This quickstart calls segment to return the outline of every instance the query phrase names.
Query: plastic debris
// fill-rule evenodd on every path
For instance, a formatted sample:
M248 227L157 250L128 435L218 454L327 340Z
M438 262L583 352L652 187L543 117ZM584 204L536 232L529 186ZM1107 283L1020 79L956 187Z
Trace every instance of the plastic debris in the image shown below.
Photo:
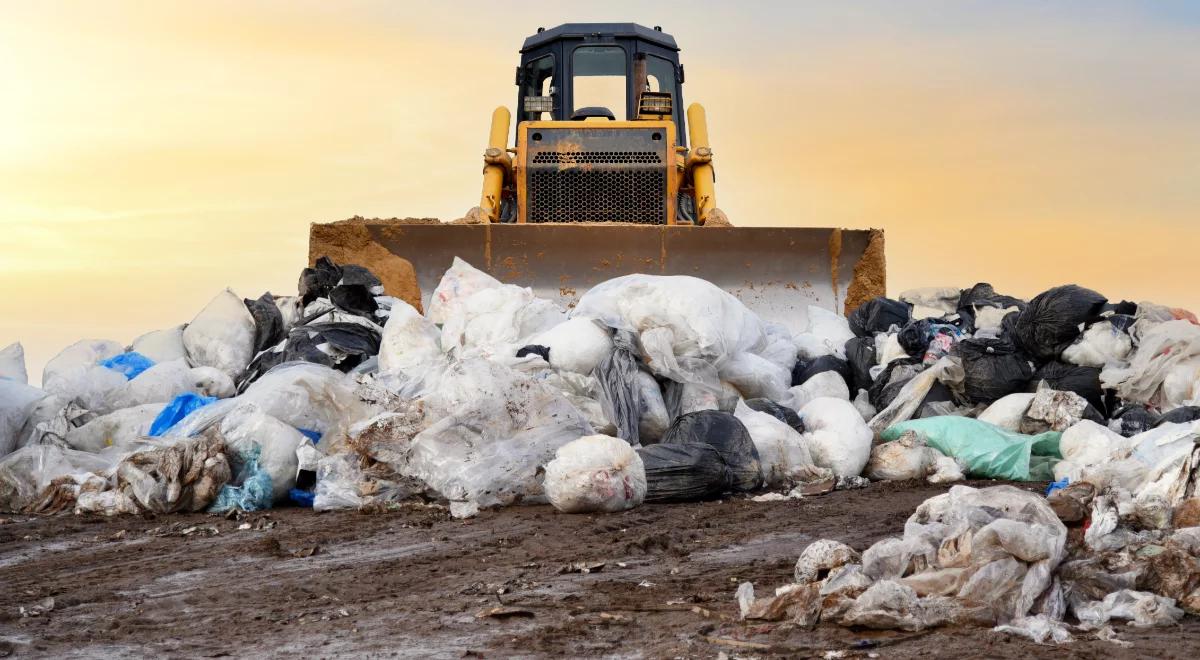
M641 504L646 494L646 480L641 458L624 440L602 435L591 435L569 442L558 449L554 458L545 467L544 486L547 498L556 509L565 513L614 512L633 508Z

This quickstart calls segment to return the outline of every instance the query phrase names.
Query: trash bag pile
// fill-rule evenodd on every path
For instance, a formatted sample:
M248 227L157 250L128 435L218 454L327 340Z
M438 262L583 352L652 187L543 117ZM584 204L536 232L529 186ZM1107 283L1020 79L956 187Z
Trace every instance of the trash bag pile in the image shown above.
M846 626L917 631L949 624L984 625L1040 643L1064 644L1083 634L1114 641L1116 624L1140 627L1175 625L1185 614L1200 615L1200 499L1193 497L1200 457L1200 422L1172 429L1156 456L1125 460L1147 460L1155 466L1119 485L1102 481L1055 482L1048 497L1007 485L979 489L959 485L922 503L906 521L902 537L883 538L860 552L835 540L821 540L808 545L797 559L794 581L758 598L751 582L740 585L736 595L743 620L789 621L806 627L822 622Z
M386 294L379 278L363 267L320 259L300 274L296 295L247 298L222 290L189 322L123 342L85 338L47 362L40 389L29 385L19 343L0 351L0 509L7 511L101 513L254 510L287 504L324 509L389 507L407 499L445 504L455 516L471 516L483 508L547 501L563 512L619 511L647 503L703 500L767 489L793 497L863 484L867 479L951 482L971 477L1017 480L1096 480L1127 488L1153 466L1148 450L1113 458L1200 416L1200 328L1189 313L1148 303L1110 303L1098 293L1074 285L1057 287L1026 301L997 293L985 283L966 290L924 289L867 301L847 317L810 305L804 327L788 327L759 318L733 295L700 278L631 274L597 284L570 311L455 259L422 310Z

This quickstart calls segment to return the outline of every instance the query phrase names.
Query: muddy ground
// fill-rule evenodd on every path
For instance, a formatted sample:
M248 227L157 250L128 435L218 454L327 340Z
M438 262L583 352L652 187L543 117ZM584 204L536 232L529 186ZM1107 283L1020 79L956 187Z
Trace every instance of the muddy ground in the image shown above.
M1148 630L1118 629L1131 648L1084 637L1066 647L1043 647L981 628L946 628L923 633L879 632L822 625L811 631L783 624L738 623L734 594L739 581L753 581L762 594L791 579L795 558L806 544L818 538L837 538L861 550L882 537L901 533L905 519L919 503L947 487L910 483L881 483L866 488L771 504L743 500L673 505L650 505L617 515L560 515L547 506L507 508L457 522L440 509L423 507L373 514L282 509L237 520L203 514L150 518L6 517L0 527L0 655L63 657L165 656L170 657L266 656L315 658L336 656L467 657L717 657L806 657L839 650L846 657L1084 657L1192 657L1200 637L1200 620L1188 616L1180 627ZM585 574L568 568L575 563L604 564ZM482 615L498 607L505 616Z

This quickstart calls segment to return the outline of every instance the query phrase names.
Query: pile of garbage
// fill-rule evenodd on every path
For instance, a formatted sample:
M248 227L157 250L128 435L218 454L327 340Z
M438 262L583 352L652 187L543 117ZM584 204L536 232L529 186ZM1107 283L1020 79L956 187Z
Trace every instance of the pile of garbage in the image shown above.
M1149 303L1114 302L1074 284L1053 288L1027 301L997 293L986 283L966 289L922 289L866 302L847 317L810 305L805 328L790 328L759 318L730 293L695 277L628 275L592 287L570 311L455 259L422 311L390 295L368 269L322 259L301 273L297 295L245 299L223 290L189 323L145 334L129 343L87 339L69 346L46 364L40 388L29 385L20 343L0 350L0 511L118 514L256 510L282 505L373 510L409 500L444 504L458 518L492 507L547 501L562 512L615 512L654 502L691 501L769 490L760 500L792 498L883 480L957 481L968 477L1055 482L1047 498L1008 485L978 490L959 485L922 505L907 522L903 538L884 539L861 553L833 540L811 544L797 562L795 582L762 599L746 584L737 592L744 618L911 629L975 620L1042 640L1066 641L1071 618L1079 631L1123 618L1142 626L1163 623L1200 610L1200 499L1196 495L1200 434L1200 326L1192 313Z
M796 562L794 582L778 587L771 596L756 598L753 584L742 582L736 594L742 618L812 626L820 622L869 628L914 631L950 624L985 625L1041 643L1067 643L1082 633L1124 645L1111 625L1120 621L1136 627L1174 625L1187 613L1200 615L1200 526L1200 509L1192 506L1176 530L1164 518L1147 519L1137 500L1159 497L1164 479L1174 486L1194 487L1196 426L1191 426L1190 437L1175 436L1188 446L1188 467L1143 483L1135 495L1122 487L1080 482L1053 491L1049 498L1007 485L978 489L959 485L922 503L906 521L903 537L882 539L861 552L835 540L819 540L805 548Z
M456 517L521 502L549 502L563 511L617 511L650 502L691 501L770 489L783 498L888 479L960 480L966 477L1077 482L1134 489L1165 457L1141 447L1200 418L1200 329L1190 313L1149 303L1115 303L1079 286L1056 287L1026 302L979 284L969 289L924 289L866 302L847 317L810 305L805 328L790 328L761 319L730 293L696 277L628 275L593 286L570 312L456 259L422 311L388 294L368 269L322 258L300 275L297 295L244 299L225 289L189 323L145 334L128 345L112 340L81 340L46 363L41 388L29 386L19 343L0 351L0 509L8 511L103 513L254 510L290 503L319 509L379 507L410 498L445 503ZM1160 518L1193 494L1187 488L1158 494Z

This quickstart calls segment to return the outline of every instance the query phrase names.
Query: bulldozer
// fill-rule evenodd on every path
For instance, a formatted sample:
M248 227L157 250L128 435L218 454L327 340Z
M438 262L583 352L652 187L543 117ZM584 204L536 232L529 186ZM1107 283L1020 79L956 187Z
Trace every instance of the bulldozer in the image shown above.
M494 110L484 157L481 201L459 221L353 219L310 227L310 262L326 254L336 261L359 263L381 274L388 291L420 309L456 256L508 283L524 286L569 308L592 284L629 273L698 276L731 292L765 319L802 327L810 304L844 313L886 290L883 231L796 227L736 227L717 206L715 164L704 107L694 102L683 111L684 70L675 38L658 28L628 23L572 23L538 31L524 40L515 73L517 122L513 131L511 111L502 105Z

